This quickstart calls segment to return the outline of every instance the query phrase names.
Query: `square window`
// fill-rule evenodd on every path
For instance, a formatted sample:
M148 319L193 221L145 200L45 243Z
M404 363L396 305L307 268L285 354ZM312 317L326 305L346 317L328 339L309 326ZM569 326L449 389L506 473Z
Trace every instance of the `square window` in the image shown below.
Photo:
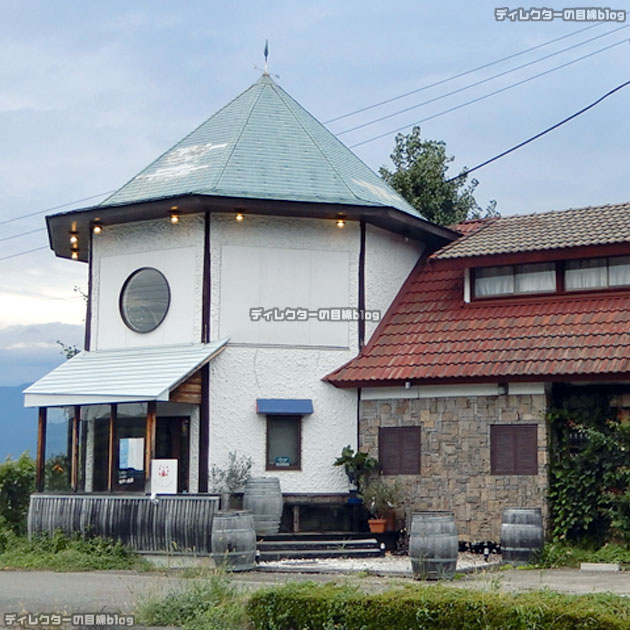
M420 474L420 427L380 427L379 432L379 464L382 473L387 475L400 474Z
M491 474L498 475L536 475L538 471L537 440L537 425L492 425L490 433L491 459Z
M266 470L299 470L301 466L301 415L267 415L267 435Z

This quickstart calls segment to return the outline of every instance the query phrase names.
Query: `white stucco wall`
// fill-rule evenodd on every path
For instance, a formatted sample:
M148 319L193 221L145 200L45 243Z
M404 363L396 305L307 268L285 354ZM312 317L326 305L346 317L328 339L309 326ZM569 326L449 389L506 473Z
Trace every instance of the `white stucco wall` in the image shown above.
M331 348L324 343L320 346L301 345L294 335L288 333L284 343L268 344L266 336L262 335L259 342L232 343L210 364L210 463L225 467L231 449L253 458L253 475L279 476L283 492L345 492L348 486L345 474L331 465L345 444L357 445L357 392L340 390L320 381L323 376L356 355L358 343L357 323L345 323L348 349ZM234 246L303 251L307 257L310 252L344 253L348 261L341 279L339 270L329 280L332 284L347 283L349 307L355 307L358 299L359 226L351 223L339 230L332 221L305 219L296 220L250 216L238 224L231 215L213 215L211 225L212 314L211 333L213 339L229 332L224 321L220 323L221 297L225 290L220 279L230 277L222 273L223 248ZM309 398L313 400L314 414L302 418L301 471L265 470L266 440L266 417L256 413L256 398ZM283 289L282 294L286 305L299 305L301 284L292 282L292 268L286 268L275 280Z
M365 301L367 310L379 310L383 316L424 250L424 244L412 239L408 239L367 224L366 229L365 260ZM367 344L379 322L366 321L365 332L365 341Z
M91 329L91 350L199 342L201 337L204 223L203 215L181 217L180 222L173 226L166 216L163 220L149 221L105 227L102 233L93 237L92 310ZM145 334L139 334L131 330L124 324L119 311L119 298L121 289L125 281L134 270L145 266L157 268L167 279L171 293L171 302L166 318L156 330Z

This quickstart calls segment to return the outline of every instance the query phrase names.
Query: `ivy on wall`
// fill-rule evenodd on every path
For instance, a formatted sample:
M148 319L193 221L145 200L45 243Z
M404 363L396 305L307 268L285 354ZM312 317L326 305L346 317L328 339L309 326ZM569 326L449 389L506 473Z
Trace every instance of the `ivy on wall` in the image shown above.
M630 544L630 423L624 422L610 404L616 391L611 388L573 388L566 386L554 390L554 406L548 414L551 443L550 482L550 502L553 540L578 543L602 544L608 540Z

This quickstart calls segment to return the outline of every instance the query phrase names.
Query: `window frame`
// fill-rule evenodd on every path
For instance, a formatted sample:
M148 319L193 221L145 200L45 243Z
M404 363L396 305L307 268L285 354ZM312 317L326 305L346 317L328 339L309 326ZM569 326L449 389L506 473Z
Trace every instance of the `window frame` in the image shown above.
M535 476L539 474L540 467L538 453L538 425L533 423L521 424L505 423L507 424L491 424L489 437L490 445L490 474L496 476ZM498 464L498 455L493 446L499 438L494 435L500 431L506 431L508 430L512 431L513 455L511 469L500 468ZM535 465L532 469L526 465L524 466L519 453L517 435L532 432L528 439L532 439L533 443L528 446L533 452L535 461Z
M302 471L302 427L303 415L299 414L266 414L266 425L265 429L266 433L265 456L265 471ZM270 465L269 460L270 434L269 427L270 421L280 418L294 418L297 425L297 442L298 464L287 466L282 466Z
M151 333L158 329L162 324L166 318L169 312L171 304L171 288L165 274L157 268L149 266L144 266L136 269L127 276L120 290L118 300L118 306L120 317L127 328L133 332L142 335ZM164 310L160 315L159 320L150 328L146 330L141 330L131 321L125 300L131 282L142 273L147 271L157 273L163 282L166 289L166 304Z
M471 268L471 296L473 300L502 299L513 297L531 296L540 295L550 295L558 293L561 285L558 280L558 261L539 261L541 262L520 263L493 265ZM516 291L517 269L536 265L548 265L554 270L554 289L536 291ZM514 291L507 293L498 293L490 295L479 295L477 292L477 280L479 271L483 269L492 269L495 268L510 268L513 281Z
M421 443L422 445L421 427L417 425L413 426L387 427L379 427L378 438L379 469L383 475L420 475L422 470ZM402 450L398 468L393 470L386 466L383 457L383 442L385 433L397 433L401 434L404 432L408 434L411 433L415 435L413 444L417 446L417 469L405 469L403 466L403 461ZM408 444L410 441L403 441L403 444Z

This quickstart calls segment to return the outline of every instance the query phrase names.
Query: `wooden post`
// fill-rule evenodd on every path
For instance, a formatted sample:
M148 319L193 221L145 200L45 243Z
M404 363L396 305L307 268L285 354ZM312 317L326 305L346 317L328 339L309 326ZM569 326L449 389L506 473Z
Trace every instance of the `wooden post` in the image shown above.
M71 488L74 493L78 490L79 480L79 440L80 406L75 406L72 421L71 457Z
M115 444L115 436L117 409L115 404L112 404L110 410L108 446L108 466L107 485L107 489L110 493L113 489L114 482Z
M38 424L37 447L36 476L36 488L37 492L43 492L45 477L44 470L45 462L46 442L47 408L43 407L40 407L38 413Z
M198 460L199 464L198 473L198 493L208 493L209 441L210 424L209 391L209 365L205 364L201 369L202 384L200 414L199 437L199 445Z
M145 489L148 493L150 489L150 474L151 462L155 457L156 429L157 420L156 415L157 402L153 401L148 402L147 412L145 438Z

